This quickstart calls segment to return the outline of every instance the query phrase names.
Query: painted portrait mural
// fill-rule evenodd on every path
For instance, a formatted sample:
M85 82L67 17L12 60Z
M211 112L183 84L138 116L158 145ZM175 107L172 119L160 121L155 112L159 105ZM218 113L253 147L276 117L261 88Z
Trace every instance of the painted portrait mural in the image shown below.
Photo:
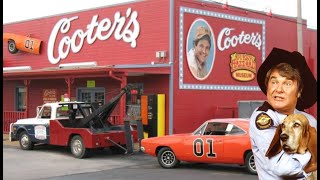
M204 19L198 17L192 24L189 30L187 37L187 44L186 49L187 57L187 61L189 69L194 78L201 81L206 79L210 74L212 67L214 63L215 47L215 40L214 35L210 26Z
M266 28L265 21L254 17L247 17L205 10L186 7L180 7L179 36L179 89L216 90L245 91L261 91L256 82L256 77L257 69L265 57L266 48L265 43Z

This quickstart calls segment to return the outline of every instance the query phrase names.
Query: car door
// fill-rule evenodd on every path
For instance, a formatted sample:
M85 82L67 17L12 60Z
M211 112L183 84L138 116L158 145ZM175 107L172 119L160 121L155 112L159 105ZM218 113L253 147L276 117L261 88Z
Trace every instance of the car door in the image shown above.
M31 126L32 126L28 132L31 137L32 141L35 142L40 143L44 143L48 144L49 142L50 135L49 130L49 122L52 116L51 109L52 111L51 106L43 106L43 107L37 115L37 118L34 119Z
M244 152L249 149L251 149L250 139L248 135L245 130L242 129L238 126L234 124L230 123L228 126L228 132L224 140L224 158L225 162L242 164L244 159L243 158Z
M208 163L215 162L219 162L223 161L223 136L211 135L203 135L203 131L201 134L196 134L192 135L184 140L185 154L185 161L198 162Z

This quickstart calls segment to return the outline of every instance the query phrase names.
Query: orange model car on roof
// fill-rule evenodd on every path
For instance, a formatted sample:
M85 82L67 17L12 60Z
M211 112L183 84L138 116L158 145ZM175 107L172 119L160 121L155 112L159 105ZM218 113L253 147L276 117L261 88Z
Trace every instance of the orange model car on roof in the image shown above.
M28 36L24 36L11 33L4 33L3 36L3 40L7 42L8 42L8 51L13 54L17 53L18 51L19 50L35 54L40 54L41 43L42 41L38 39L29 37Z
M168 135L166 136L146 138L141 141L141 150L147 154L157 157L159 164L164 168L174 168L182 161L202 163L216 163L235 164L244 165L250 174L256 174L256 169L254 161L254 157L251 148L250 138L248 133L249 123L249 119L232 118L228 119L214 119L206 121L197 129L192 133Z

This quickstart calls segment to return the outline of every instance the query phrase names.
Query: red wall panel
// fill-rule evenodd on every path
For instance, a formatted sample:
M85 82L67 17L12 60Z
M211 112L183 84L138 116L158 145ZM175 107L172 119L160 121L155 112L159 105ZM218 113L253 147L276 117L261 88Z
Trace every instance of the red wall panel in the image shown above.
M3 42L4 61L5 67L16 66L23 66L30 65L33 69L37 69L47 67L58 67L58 64L65 63L96 61L99 66L109 65L130 64L150 64L150 62L156 60L155 53L161 50L168 50L169 44L169 1L144 1L128 4L72 13L22 22L3 25L3 33L13 33L33 37L43 41L40 55L35 55L21 51L16 54L10 54L7 49L7 42ZM51 64L48 59L47 52L50 34L59 20L66 18L79 17L70 23L70 28L68 32L64 34L60 33L57 37L54 52L54 57L58 57L58 47L62 38L67 36L71 38L76 30L81 30L85 33L94 16L98 15L97 23L107 19L113 24L115 20L114 16L118 11L125 20L125 25L129 24L129 20L135 10L138 14L136 18L140 27L140 33L136 40L136 47L132 48L129 43L124 42L123 38L117 41L114 36L117 32L113 32L111 36L105 40L96 39L92 44L88 44L87 39L85 39L82 48L78 53L74 53L70 50L68 56L57 64ZM131 16L126 18L126 12L131 7ZM95 28L92 34L96 33L97 28ZM133 25L129 28L133 31ZM81 41L77 38L77 44ZM101 34L106 35L108 31ZM126 36L131 37L127 32ZM125 30L122 28L120 32Z

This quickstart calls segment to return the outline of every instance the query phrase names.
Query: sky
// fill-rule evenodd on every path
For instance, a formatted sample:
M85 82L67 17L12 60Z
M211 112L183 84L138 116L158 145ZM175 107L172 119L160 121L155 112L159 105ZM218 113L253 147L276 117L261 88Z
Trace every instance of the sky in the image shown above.
M52 0L48 1L44 0L3 0L3 24L20 21L38 18L60 14L63 14L71 12L76 11L93 8L115 4L129 2L135 0ZM239 7L252 9L260 11L267 11L271 8L272 13L282 15L293 17L297 17L297 0L206 0L209 1L213 1L221 3L225 3L227 1L229 5ZM317 29L317 0L301 0L302 6L302 18L307 20L307 27L313 29Z

